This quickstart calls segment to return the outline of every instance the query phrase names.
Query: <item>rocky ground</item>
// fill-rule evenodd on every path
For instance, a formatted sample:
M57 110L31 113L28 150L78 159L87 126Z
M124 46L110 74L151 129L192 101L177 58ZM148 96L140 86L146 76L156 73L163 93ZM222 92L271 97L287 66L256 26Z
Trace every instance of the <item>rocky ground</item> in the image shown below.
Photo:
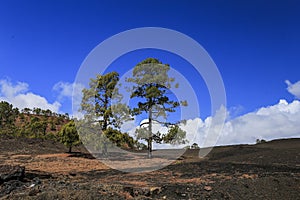
M215 147L206 158L198 158L198 150L188 150L185 154L168 166L159 170L143 173L127 173L112 169L91 156L83 147L75 148L76 153L68 154L66 148L59 143L37 139L15 138L1 135L0 140L0 199L300 199L300 139L278 140L256 145L244 145L220 147Z

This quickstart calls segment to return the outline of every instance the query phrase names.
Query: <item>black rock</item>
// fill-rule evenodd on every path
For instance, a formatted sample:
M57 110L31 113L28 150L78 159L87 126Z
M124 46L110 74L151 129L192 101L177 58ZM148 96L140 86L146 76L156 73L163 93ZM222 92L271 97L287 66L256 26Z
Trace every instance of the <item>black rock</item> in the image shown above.
M13 180L17 180L22 181L25 175L25 167L21 166L4 165L0 165L0 184L1 184L8 181Z
M9 194L13 191L19 188L23 187L24 184L20 181L16 180L12 180L8 181L2 184L0 188L0 197L3 197L1 196Z
M33 178L33 183L37 185L40 184L41 184L41 180L37 177Z

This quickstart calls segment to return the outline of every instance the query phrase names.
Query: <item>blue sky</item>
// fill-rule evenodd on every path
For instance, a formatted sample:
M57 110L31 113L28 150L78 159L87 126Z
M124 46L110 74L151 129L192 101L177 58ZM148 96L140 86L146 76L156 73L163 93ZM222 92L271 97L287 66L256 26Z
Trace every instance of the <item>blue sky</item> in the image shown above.
M289 92L286 80L290 81L291 87L300 80L300 2L296 0L279 1L275 0L255 1L227 1L223 0L209 1L76 1L55 0L51 1L13 0L9 1L2 0L0 4L0 78L2 86L2 98L9 93L3 89L5 84L6 90L14 90L12 96L19 94L30 96L37 95L49 104L56 104L60 112L71 112L71 102L62 91L56 91L52 88L59 83L64 86L73 83L78 69L88 53L102 41L122 31L140 27L162 27L179 31L191 37L204 47L216 64L222 76L225 86L227 98L227 107L233 117L241 116L278 103L280 99L284 99L289 103L297 99L297 87L293 92ZM128 66L138 62L147 57L156 57L178 69L187 63L178 57L165 52L146 50L128 56L115 62ZM210 116L210 103L208 94L204 84L200 82L198 98L202 99L201 112L203 119ZM191 69L185 73L192 73Z

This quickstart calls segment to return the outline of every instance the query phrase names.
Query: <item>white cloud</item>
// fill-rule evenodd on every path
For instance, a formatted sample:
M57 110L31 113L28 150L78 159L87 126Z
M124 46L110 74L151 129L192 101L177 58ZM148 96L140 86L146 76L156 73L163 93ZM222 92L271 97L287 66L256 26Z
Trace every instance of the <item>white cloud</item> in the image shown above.
M256 143L256 139L262 139L269 140L283 138L300 137L300 126L299 122L300 116L300 100L295 100L289 104L286 100L280 100L279 103L271 106L261 108L254 112L251 112L241 116L231 119L227 110L223 107L217 112L215 116L211 116L203 120L199 118L191 119L187 120L186 124L181 126L182 129L186 131L189 144L197 143L200 147L205 147L217 145L244 144ZM162 148L171 147L170 145L154 145L155 148ZM225 115L228 120L223 125L222 120ZM155 129L158 130L160 129L159 125L155 124ZM181 145L182 147L186 145Z
M20 93L23 93L28 91L28 87L29 87L27 83L21 82L17 82L17 84L13 86L11 82L7 80L3 79L5 80L0 80L1 92L2 95L6 97L12 97Z
M58 112L61 105L60 103L56 101L53 103L49 103L46 98L36 94L29 92L29 85L26 83L22 82L18 82L14 84L10 81L6 79L2 79L1 81L0 79L0 100L2 101L6 101L12 104L20 109L22 109L26 107L31 108L37 107L47 110L45 109L49 109L54 112Z
M217 143L219 145L232 144L251 143L255 143L256 139L263 139L270 140L280 138L300 137L300 126L299 122L300 116L300 101L296 100L290 103L285 100L280 100L278 104L271 106L261 108L254 112L251 112L241 116L228 121L224 125L224 126ZM197 134L200 135L196 139L197 143L201 144L204 142L200 140L205 138L200 136L208 132L207 123L205 119L204 125L198 130Z
M84 87L83 84L77 83L72 83L60 81L53 86L53 91L57 92L58 94L58 99L61 103L62 102L65 100L72 100L73 111L72 113L73 117L80 118L84 117L82 113L78 111L81 103L82 97L82 91Z
M295 96L296 98L300 99L300 81L297 82L293 84L288 80L286 80L285 83L286 83L288 87L287 88L288 92Z
M58 98L61 99L66 98L64 97L68 98L72 98L73 90L73 84L68 82L63 82L61 81L57 83L53 86L53 90L59 93L59 94Z
M289 104L286 100L280 100L278 104L271 106L261 108L255 112L252 112L232 120L226 123L231 129L232 130L224 129L222 134L227 133L227 137L221 137L220 143L230 144L239 143L254 143L256 139L264 139L269 140L279 138L300 137L300 126L299 122L300 116L300 101L295 100Z

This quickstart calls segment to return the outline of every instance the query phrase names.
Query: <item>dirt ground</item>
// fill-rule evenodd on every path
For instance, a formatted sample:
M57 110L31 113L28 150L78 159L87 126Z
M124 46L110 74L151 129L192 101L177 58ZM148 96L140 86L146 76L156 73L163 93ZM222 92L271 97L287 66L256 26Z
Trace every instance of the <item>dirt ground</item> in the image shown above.
M21 180L11 180L0 184L0 199L300 199L300 139L292 139L278 140L256 145L245 145L216 147L204 158L199 158L197 150L188 150L178 159L166 167L158 170L144 173L128 173L112 169L92 156L81 146L74 149L75 153L70 154L66 153L67 149L62 145L56 142L37 139L16 138L0 136L0 165L19 165L25 167L25 177ZM127 167L131 162L125 162L123 167ZM158 162L162 162L161 158L154 157ZM134 160L131 165L135 165ZM143 165L143 162L138 164Z

